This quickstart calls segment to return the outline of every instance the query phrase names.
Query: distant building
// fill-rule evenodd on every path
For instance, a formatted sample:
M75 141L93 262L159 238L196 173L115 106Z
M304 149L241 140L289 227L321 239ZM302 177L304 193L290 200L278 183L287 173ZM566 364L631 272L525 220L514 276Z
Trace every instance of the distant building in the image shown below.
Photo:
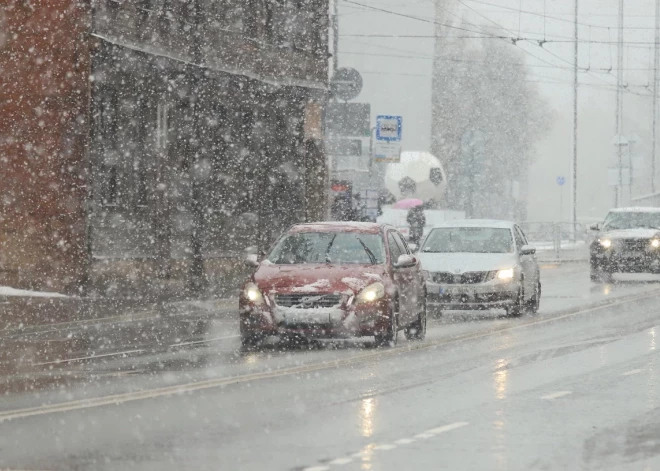
M263 2L254 0L194 1L146 0L131 2L96 0L89 11L74 0L44 3L25 13L22 1L13 1L3 20L9 27L4 40L0 37L0 68L15 67L12 55L21 55L21 66L9 91L19 97L25 89L21 82L32 77L34 64L50 50L59 53L41 66L42 82L52 69L61 70L65 84L70 71L77 79L66 98L51 84L58 106L52 106L53 121L69 120L58 128L43 126L57 143L32 160L25 144L43 148L35 106L24 109L17 122L35 129L33 133L16 132L16 125L0 118L0 153L8 155L19 172L29 162L53 159L49 177L31 174L15 194L31 194L21 215L13 202L0 202L9 233L0 232L0 270L19 270L51 253L61 259L72 282L81 280L100 290L129 288L142 292L160 278L167 289L210 281L213 285L234 288L244 250L247 245L265 248L284 227L294 222L324 218L327 207L327 168L322 142L322 116L326 100L328 43L328 0ZM38 237L40 245L18 263L10 254L22 250L17 240L39 225L65 217L71 253L60 251L52 234ZM54 213L35 216L23 229L24 216L40 207L39 198L54 183ZM24 46L25 24L33 24L44 39L32 50ZM35 102L44 102L44 88L39 81L23 94L35 94ZM20 181L18 172L0 181L0 191ZM60 273L45 267L42 276L60 284ZM35 276L24 273L17 277L19 284L31 284ZM62 169L65 157L72 161Z

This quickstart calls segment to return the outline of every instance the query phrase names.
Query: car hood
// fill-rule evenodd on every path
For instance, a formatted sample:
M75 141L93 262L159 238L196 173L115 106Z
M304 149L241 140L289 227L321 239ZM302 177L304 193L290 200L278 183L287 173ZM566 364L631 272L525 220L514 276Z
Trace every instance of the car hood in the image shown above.
M632 229L625 229L606 231L600 232L597 237L603 239L649 239L659 235L660 234L660 230L652 228L636 228Z
M515 254L501 254L459 253L420 253L419 256L424 270L431 272L448 272L457 274L461 273L479 271L491 271L513 267L518 264Z
M298 265L276 265L269 262L263 262L253 276L254 281L264 293L276 292L281 293L342 293L355 294L365 287L373 283L384 280L387 276L386 268L382 265L346 265L320 264Z

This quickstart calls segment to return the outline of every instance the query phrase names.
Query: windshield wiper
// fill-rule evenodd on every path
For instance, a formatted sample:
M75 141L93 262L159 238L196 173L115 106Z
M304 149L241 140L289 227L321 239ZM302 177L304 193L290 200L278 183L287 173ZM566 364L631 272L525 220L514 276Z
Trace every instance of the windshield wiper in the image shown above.
M329 264L332 263L329 253L337 236L337 234L334 234L327 247L325 254L325 262Z
M356 238L362 246L369 257L371 262L371 264L375 265L376 263L376 258L374 254L359 237L356 237Z

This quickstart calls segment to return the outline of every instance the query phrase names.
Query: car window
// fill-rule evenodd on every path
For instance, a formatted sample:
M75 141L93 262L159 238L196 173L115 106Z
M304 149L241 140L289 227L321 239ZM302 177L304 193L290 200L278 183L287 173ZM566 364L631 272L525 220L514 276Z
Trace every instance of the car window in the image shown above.
M511 230L506 228L478 227L447 227L433 229L425 240L421 250L422 253L512 253L514 244Z
M402 254L411 254L410 250L405 240L400 233L396 232L394 234L395 240L396 240L398 244Z
M603 230L631 229L634 228L660 228L660 212L632 211L628 211L624 212L610 212L605 219L603 226Z
M312 232L289 234L279 241L268 256L270 262L277 264L331 263L336 264L382 264L385 260L385 255L382 236L378 234L371 234L332 232L322 233Z
M390 249L391 263L396 264L399 258L402 253L401 249L396 241L394 237L394 232L388 232L388 242Z
M514 228L514 237L516 245L517 250L520 251L524 244L524 242L520 233L517 229L518 228Z

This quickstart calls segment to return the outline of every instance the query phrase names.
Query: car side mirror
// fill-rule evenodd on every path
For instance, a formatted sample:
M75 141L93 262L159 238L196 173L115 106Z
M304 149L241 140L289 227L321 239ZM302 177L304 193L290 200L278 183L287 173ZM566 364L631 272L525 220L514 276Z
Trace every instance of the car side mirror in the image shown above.
M522 255L534 255L536 252L536 248L533 247L529 245L526 245L521 248L520 253Z
M601 224L599 223L595 224L591 224L593 225L589 226L592 231L600 231L601 229Z
M245 259L244 262L246 266L253 268L259 267L259 262L257 254L248 254Z
M417 259L412 255L407 254L403 254L401 255L400 255L397 261L394 265L394 268L407 268L415 266L417 262Z

